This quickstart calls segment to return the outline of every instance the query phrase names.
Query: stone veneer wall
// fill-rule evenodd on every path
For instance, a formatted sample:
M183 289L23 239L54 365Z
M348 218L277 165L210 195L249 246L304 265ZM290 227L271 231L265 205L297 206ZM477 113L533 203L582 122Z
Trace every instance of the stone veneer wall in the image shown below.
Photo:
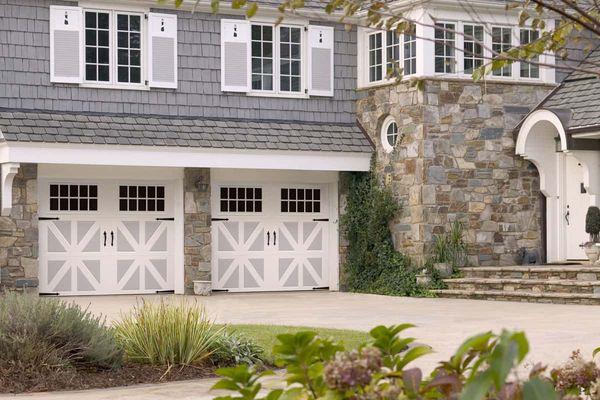
M457 219L465 221L469 265L513 265L519 262L518 253L521 248L541 250L541 242L539 176L534 166L516 155L513 129L520 119L551 90L551 86L502 83L474 83L470 81L434 80L426 80L422 89L405 85L391 85L370 90L357 104L358 118L377 146L377 170L382 183L390 186L403 205L402 213L394 222L392 229L396 247L422 263L430 252L433 235L447 231L452 220ZM383 151L380 137L381 125L387 114L396 118L403 139L389 155Z
M210 168L186 168L184 172L184 241L185 287L186 293L193 293L193 280L211 280L211 226L210 185Z
M13 185L13 205L10 217L0 217L0 288L15 288L19 289L38 288L38 214L37 187L37 164L21 164L17 174L14 178Z

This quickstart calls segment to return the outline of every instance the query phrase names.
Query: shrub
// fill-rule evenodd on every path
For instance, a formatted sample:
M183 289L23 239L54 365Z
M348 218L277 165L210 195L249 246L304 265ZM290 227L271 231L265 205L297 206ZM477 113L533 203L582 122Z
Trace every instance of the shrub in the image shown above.
M75 304L68 304L55 299L44 299L36 296L13 293L8 293L0 298L0 367L7 369L38 370L44 368L76 367L115 368L121 364L122 352L110 330L104 326L104 320L94 316L88 311Z
M415 360L432 352L427 346L413 344L414 338L404 338L399 335L413 325L405 324L390 327L378 326L370 332L372 339L357 350L347 351L340 344L317 336L314 332L280 335L274 350L278 366L285 368L285 387L264 392L259 378L274 372L270 371L258 372L255 368L245 365L217 370L223 378L212 388L231 391L235 395L219 397L220 400L242 399L247 400L320 399L353 400L388 399L513 400L596 400L600 399L600 381L598 377L598 368L595 364L574 359L558 372L553 372L554 379L545 375L545 368L539 364L533 367L529 375L523 379L518 372L529 350L529 344L523 332L504 331L499 334L488 332L469 337L447 361L442 361L428 377L418 368L408 366Z
M599 242L600 226L600 208L594 206L590 206L587 211L586 216L586 233L590 234L590 238L592 242Z
M400 206L393 196L390 190L380 188L372 172L370 173L354 173L350 175L348 200L345 212L341 220L342 230L348 241L348 248L342 276L342 284L345 289L351 291L393 295L419 295L425 292L416 284L416 272L409 258L395 250L389 225L400 210Z
M218 336L216 349L210 358L213 364L220 366L229 366L241 364L256 365L260 365L264 364L264 350L250 339L243 335L236 332L231 332L223 329L222 334Z
M217 328L207 317L203 306L182 300L177 303L170 303L162 300L158 303L143 302L126 315L115 326L116 338L123 348L128 359L136 362L168 366L179 365L184 366L200 364L218 349L219 337L222 333L223 328Z

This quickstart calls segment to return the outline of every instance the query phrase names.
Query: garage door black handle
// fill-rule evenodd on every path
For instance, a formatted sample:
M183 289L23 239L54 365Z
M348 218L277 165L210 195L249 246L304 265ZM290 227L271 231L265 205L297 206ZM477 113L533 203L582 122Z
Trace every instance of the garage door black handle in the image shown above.
M273 242L273 245L276 245L276 231L274 231L273 234L273 240L274 238Z
M270 232L267 232L267 245L271 244L270 243Z
M111 248L114 244L114 233L115 232L111 231Z
M104 238L104 247L106 247L107 235L106 231L103 232Z

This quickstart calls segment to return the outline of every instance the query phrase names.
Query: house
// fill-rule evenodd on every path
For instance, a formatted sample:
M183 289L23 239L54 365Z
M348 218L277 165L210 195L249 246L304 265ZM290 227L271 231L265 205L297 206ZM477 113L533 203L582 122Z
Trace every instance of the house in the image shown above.
M339 217L345 198L343 181L346 171L368 171L374 153L382 184L389 185L405 207L392 228L396 245L419 261L426 258L432 235L443 231L452 219L468 220L469 261L475 265L511 265L521 248L543 250L544 182L540 183L539 164L532 152L515 151L513 127L555 87L555 70L532 63L516 63L475 84L469 75L491 52L536 39L538 31L517 27L517 12L504 10L504 4L487 0L471 4L468 11L459 1L433 0L415 5L403 0L394 5L414 22L414 31L400 34L361 27L347 30L337 17L327 17L316 0L307 2L307 9L277 24L277 2L265 1L251 20L225 5L217 16L203 2L191 13L193 2L184 2L180 9L150 0L102 1L0 0L0 111L1 153L0 283L6 287L36 287L40 294L67 295L170 292L185 293L195 280L212 281L213 290L239 291L339 289L340 257ZM396 63L404 70L405 80L420 79L424 85L397 84L387 77L387 68ZM565 253L552 254L548 238L548 260L565 260ZM543 55L543 64L554 64L553 55Z

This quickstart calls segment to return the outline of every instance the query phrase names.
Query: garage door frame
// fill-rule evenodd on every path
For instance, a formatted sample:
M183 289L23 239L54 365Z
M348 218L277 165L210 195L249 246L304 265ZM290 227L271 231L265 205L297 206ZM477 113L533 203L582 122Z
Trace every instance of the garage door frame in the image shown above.
M217 190L223 185L233 185L246 186L254 184L266 185L271 184L281 184L290 186L325 185L328 193L328 199L327 206L329 210L328 235L327 245L328 249L328 284L329 290L339 290L339 230L338 187L339 173L326 171L289 171L220 169L222 170L211 170L211 205L212 215L215 221L212 223L216 223L228 216L219 212L219 198ZM213 283L216 278L214 274L216 267L215 229L213 225L212 234L213 239L212 250ZM239 291L263 291L260 289L252 290L236 290ZM260 218L260 215L253 218Z
M72 166L40 164L38 171L38 199L40 220L39 224L40 234L43 234L43 224L51 221L44 221L45 217L55 219L61 212L50 212L48 208L48 186L50 182L98 182L112 185L136 183L140 185L167 182L172 190L168 190L168 195L172 200L172 210L159 216L158 214L151 219L166 217L173 217L173 221L161 221L162 224L168 223L169 234L167 248L172 250L171 260L172 264L172 289L177 293L184 293L183 230L183 169L169 169L165 168L127 167ZM114 227L119 221L128 220L147 220L151 216L145 217L140 213L140 218L135 218L135 214L126 215L114 210L115 217L89 213L85 215L80 215L83 219L97 221L101 224L108 224ZM138 293L142 291L133 291L116 292L112 290L103 290L83 293L68 293L64 295L93 295ZM40 260L40 292L44 289L42 280L44 273L42 265L45 255L42 241L40 240L39 256ZM75 213L71 213L65 220L80 217ZM143 291L145 294L153 291Z

